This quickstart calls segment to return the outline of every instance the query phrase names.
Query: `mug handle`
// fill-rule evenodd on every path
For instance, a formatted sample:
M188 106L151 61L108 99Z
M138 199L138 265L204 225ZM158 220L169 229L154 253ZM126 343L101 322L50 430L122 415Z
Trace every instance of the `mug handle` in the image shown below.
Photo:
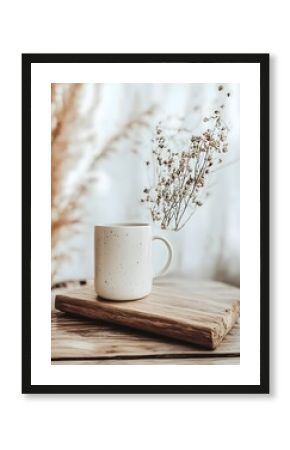
M166 263L160 272L156 274L153 278L154 279L155 279L163 275L167 272L172 261L173 255L173 249L171 244L166 238L158 236L153 236L152 240L160 240L166 245L168 252L168 258Z

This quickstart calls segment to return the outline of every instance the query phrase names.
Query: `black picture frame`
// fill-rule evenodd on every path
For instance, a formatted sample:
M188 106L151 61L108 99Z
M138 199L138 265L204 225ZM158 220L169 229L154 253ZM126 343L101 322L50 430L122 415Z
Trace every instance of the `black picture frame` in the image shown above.
M196 394L269 394L269 59L269 54L234 54L229 54L22 54L22 209L22 393L61 394ZM254 63L260 65L260 231L260 384L256 385L122 385L31 385L31 378L31 67L33 63L128 63Z

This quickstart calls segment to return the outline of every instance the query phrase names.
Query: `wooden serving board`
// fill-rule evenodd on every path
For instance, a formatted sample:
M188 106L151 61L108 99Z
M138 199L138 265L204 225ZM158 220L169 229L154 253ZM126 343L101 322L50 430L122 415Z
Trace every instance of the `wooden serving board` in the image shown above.
M55 299L55 308L61 311L67 312L93 319L99 319L139 330L148 331L163 336L198 345L208 349L215 349L233 326L239 316L239 289L217 282L194 282L186 280L185 279L160 281L155 285L151 294L145 298L137 301L120 302L104 300L96 296L92 284L68 291L64 294L57 295Z

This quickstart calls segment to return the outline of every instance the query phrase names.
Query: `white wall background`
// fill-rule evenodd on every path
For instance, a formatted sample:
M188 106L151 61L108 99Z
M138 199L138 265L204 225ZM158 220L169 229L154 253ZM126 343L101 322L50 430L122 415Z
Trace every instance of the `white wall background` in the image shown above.
M145 163L150 157L154 129L160 120L167 126L173 123L168 117L185 117L184 125L195 133L199 133L203 124L202 119L224 104L224 119L229 128L229 152L216 174L211 175L210 183L214 183L210 197L194 216L184 229L177 232L169 231L161 231L157 224L154 227L155 234L163 234L173 242L175 256L171 271L188 274L193 278L217 279L235 284L239 284L239 138L239 85L225 85L223 91L217 91L221 80L217 80L217 84L119 84L85 85L82 99L81 110L84 115L92 106L98 92L99 101L93 115L92 128L96 135L96 139L88 152L84 152L84 145L76 149L88 159L87 154L98 154L110 139L124 129L124 125L153 107L155 113L144 117L149 127L135 126L128 133L128 139L120 139L108 157L98 163L95 173L97 181L83 200L82 226L77 237L73 236L62 243L70 257L65 265L61 266L58 276L58 280L88 278L92 278L93 245L92 240L94 224L126 222L150 222L151 218L147 209L140 201L144 187L148 187L148 169ZM154 251L155 268L161 267L166 256L166 250L157 244ZM74 180L82 179L86 172L86 165L78 161L71 169L75 173Z
M143 2L120 1L93 2L84 0L80 3L23 1L11 1L2 6L3 23L0 29L2 48L2 68L0 75L2 88L0 115L2 135L1 200L2 213L1 228L2 310L4 314L0 329L2 346L1 395L2 428L1 443L5 449L23 448L48 450L68 447L72 450L81 448L126 449L176 448L224 449L227 445L239 450L250 447L271 450L281 442L285 447L289 439L289 345L285 335L289 320L289 280L290 217L287 213L288 206L290 152L285 142L285 133L288 129L289 108L287 99L290 74L288 34L288 5L286 1L264 2L261 15L261 3L248 0L234 4L226 0L204 2L191 2L181 0L177 3L149 1ZM20 228L21 216L20 190L21 172L20 144L21 126L20 94L21 84L21 52L268 52L272 52L271 71L271 145L272 208L271 213L272 237L271 264L272 268L271 345L271 396L151 396L147 397L111 396L22 396L20 392L21 288ZM50 294L40 293L41 298Z

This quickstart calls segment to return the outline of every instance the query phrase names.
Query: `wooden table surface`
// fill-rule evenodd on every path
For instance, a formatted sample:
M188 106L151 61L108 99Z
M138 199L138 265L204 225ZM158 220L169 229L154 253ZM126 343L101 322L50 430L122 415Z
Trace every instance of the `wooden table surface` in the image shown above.
M99 320L93 320L82 318L55 310L54 305L55 294L66 293L66 288L54 290L52 296L51 350L51 356L52 364L96 364L100 365L109 364L177 364L208 365L235 365L240 363L240 333L239 320L215 350L207 350L190 344L186 344L164 337L158 337L150 333L140 332L119 326L103 322Z

